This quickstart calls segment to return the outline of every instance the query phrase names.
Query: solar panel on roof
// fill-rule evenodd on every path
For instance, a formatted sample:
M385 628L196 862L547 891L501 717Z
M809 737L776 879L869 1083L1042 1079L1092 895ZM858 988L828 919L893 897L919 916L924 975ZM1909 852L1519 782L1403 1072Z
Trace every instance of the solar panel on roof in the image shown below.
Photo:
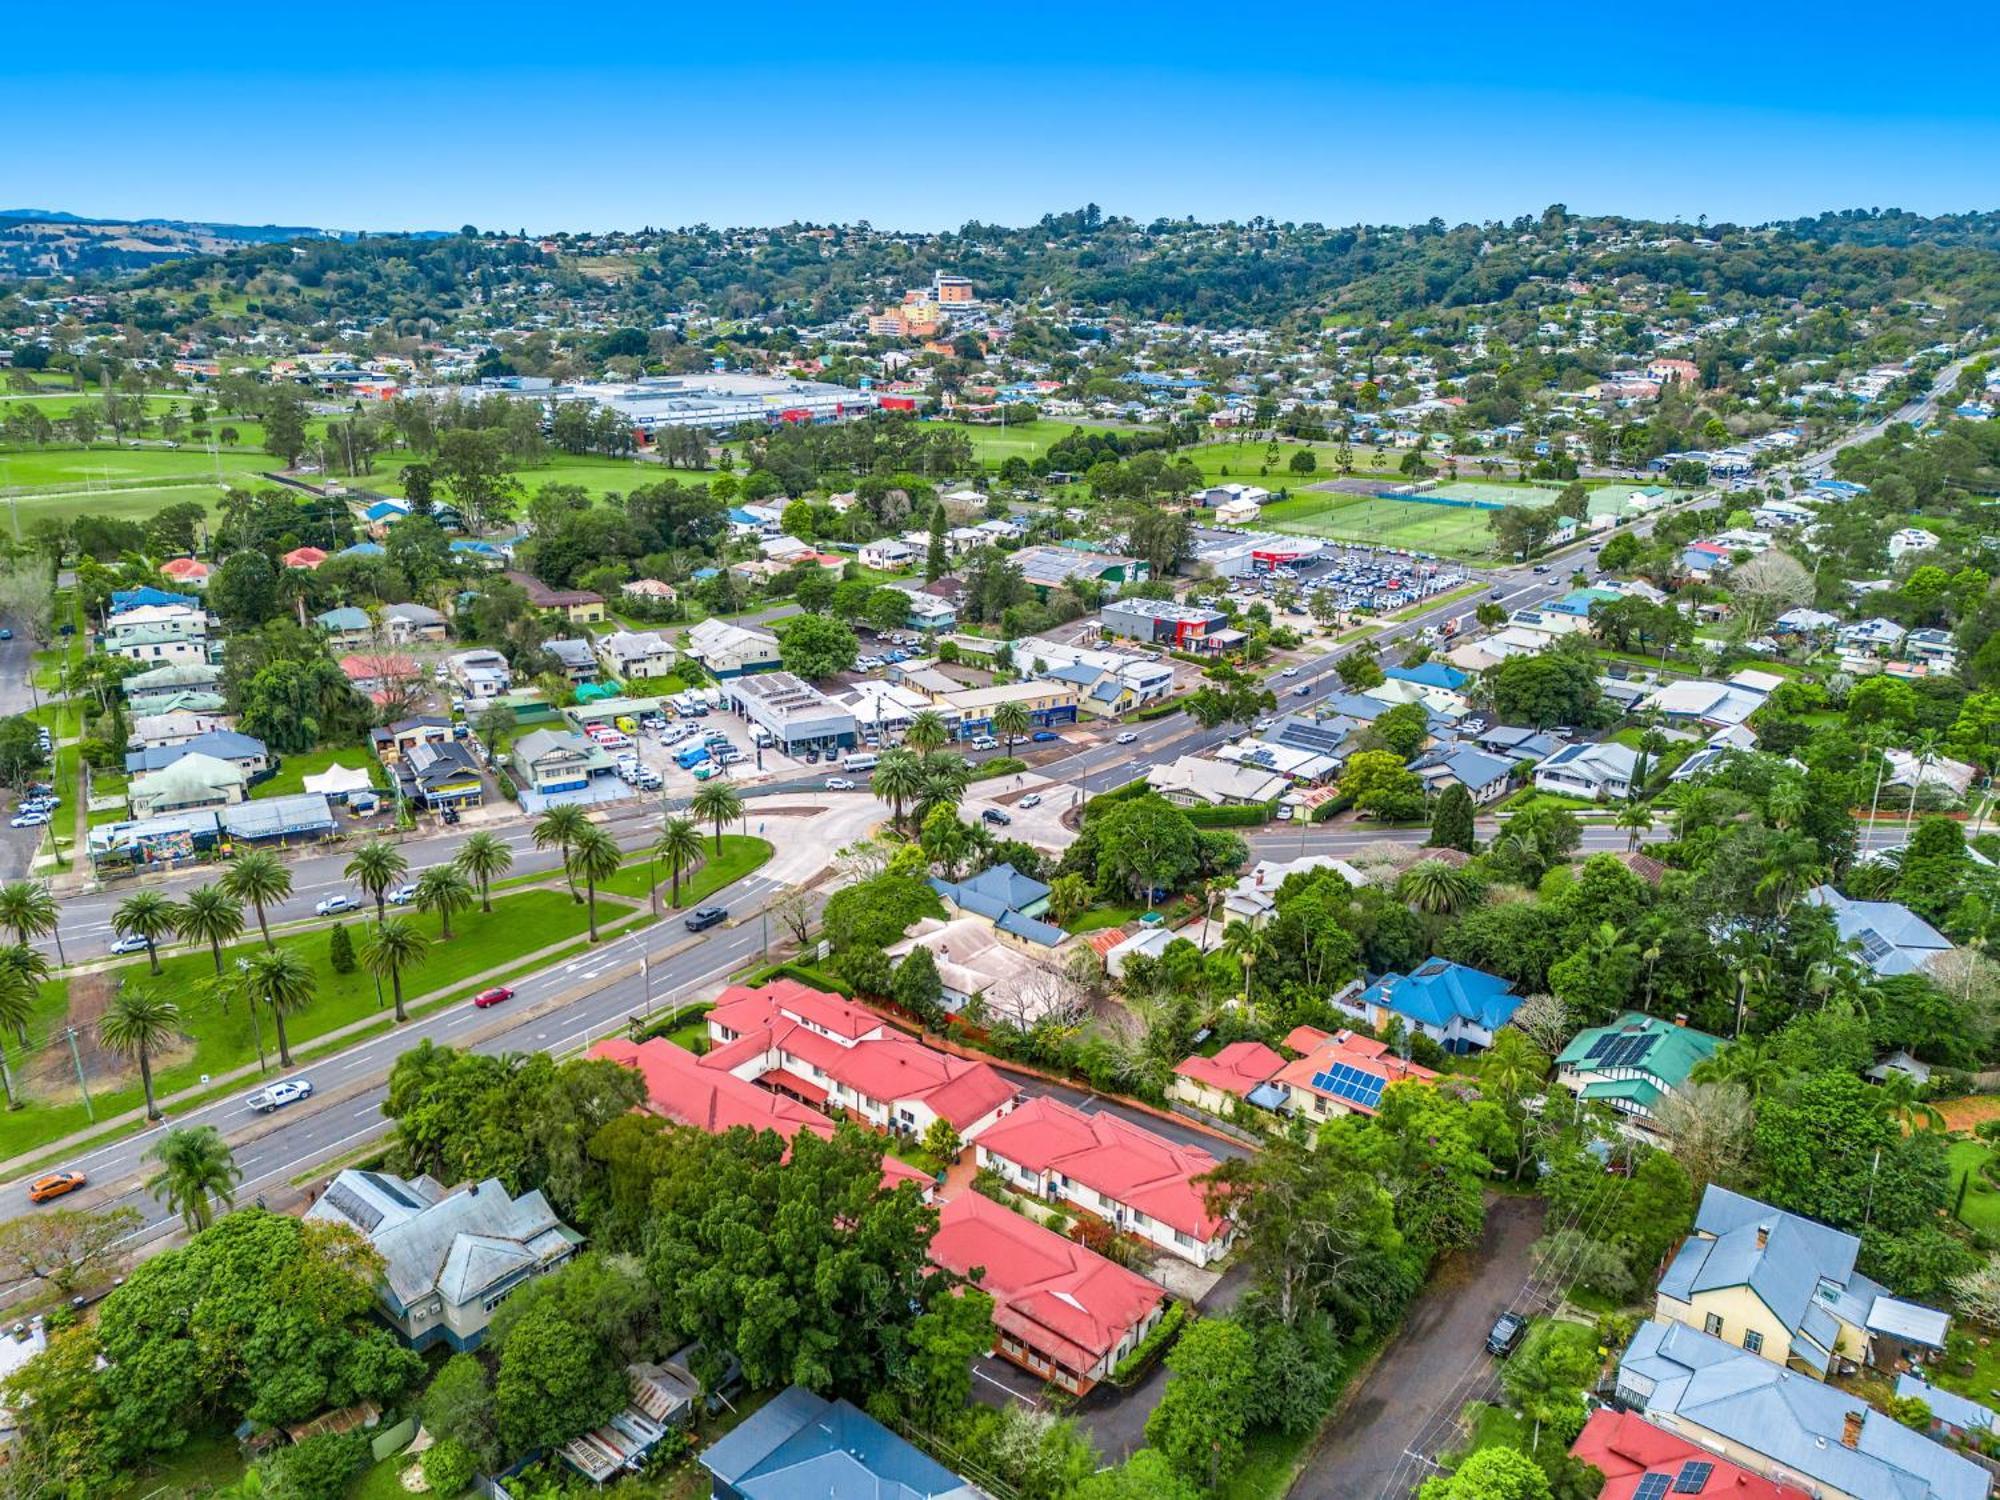
M1629 1050L1628 1065L1635 1066L1644 1060L1659 1040L1658 1036L1649 1034L1634 1038Z
M1679 1494L1697 1494L1702 1491L1714 1468L1713 1462L1698 1460L1690 1460L1684 1464L1673 1486L1673 1492Z
M1669 1477L1663 1474L1648 1474L1642 1478L1638 1486L1633 1493L1633 1500L1661 1500L1668 1493Z
M1584 1060L1598 1059L1620 1039L1615 1032L1605 1032L1596 1039L1585 1055Z

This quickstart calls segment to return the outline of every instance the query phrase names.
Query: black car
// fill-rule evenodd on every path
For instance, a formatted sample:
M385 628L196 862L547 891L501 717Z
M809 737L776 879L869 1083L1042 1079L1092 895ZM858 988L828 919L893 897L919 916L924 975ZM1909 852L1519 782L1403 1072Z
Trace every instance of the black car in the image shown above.
M1498 1357L1505 1358L1517 1348L1529 1327L1525 1315L1510 1311L1502 1314L1493 1326L1486 1341L1486 1351Z
M1011 823L1011 816L999 808L987 808L982 811L982 819L987 823L998 826L1004 826Z
M691 932L701 932L726 920L728 913L727 908L717 907L704 907L696 910L685 919L685 928Z

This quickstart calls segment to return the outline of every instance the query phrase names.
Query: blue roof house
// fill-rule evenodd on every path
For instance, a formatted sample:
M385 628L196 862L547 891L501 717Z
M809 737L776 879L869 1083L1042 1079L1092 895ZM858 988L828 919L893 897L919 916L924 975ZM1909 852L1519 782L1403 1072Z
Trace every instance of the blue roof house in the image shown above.
M1056 948L1068 940L1068 932L1042 919L1047 909L1051 887L1019 872L1009 863L1001 863L963 882L954 883L933 877L928 883L949 905L992 922L997 931L1037 947Z
M977 1489L843 1399L831 1402L799 1386L788 1388L707 1449L699 1460L711 1475L713 1500L980 1500Z
M1396 666L1387 668L1383 672L1386 679L1406 681L1417 685L1433 687L1456 692L1469 680L1469 674L1440 661L1430 660L1413 667Z
M1494 1035L1510 1021L1522 998L1514 993L1511 981L1434 956L1408 975L1386 974L1365 990L1356 1003L1370 1024L1381 1029L1397 1018L1410 1033L1422 1032L1449 1052L1465 1054L1491 1045Z
M133 589L113 591L109 614L116 615L138 608L173 606L195 607L200 602L192 595L166 591L149 585L144 585Z

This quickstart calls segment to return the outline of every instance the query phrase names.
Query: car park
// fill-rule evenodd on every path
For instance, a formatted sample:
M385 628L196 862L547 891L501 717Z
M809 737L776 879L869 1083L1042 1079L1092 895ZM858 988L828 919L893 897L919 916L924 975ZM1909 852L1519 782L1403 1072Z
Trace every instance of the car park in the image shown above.
M260 1113L268 1113L297 1101L311 1096L314 1091L312 1083L307 1079L295 1079L276 1082L249 1095L246 1101L250 1108Z
M31 1182L28 1189L28 1198L31 1203L42 1203L78 1190L87 1184L89 1178L81 1171L59 1171L45 1174Z
M727 919L728 914L727 909L719 906L699 908L685 919L684 926L689 932L698 933L719 924Z
M353 896L346 894L337 894L323 899L315 904L315 913L320 916L325 916L359 909L359 903Z
M492 987L482 991L473 997L472 1005L476 1008L487 1008L504 1002L513 998L516 992L512 988L503 985Z

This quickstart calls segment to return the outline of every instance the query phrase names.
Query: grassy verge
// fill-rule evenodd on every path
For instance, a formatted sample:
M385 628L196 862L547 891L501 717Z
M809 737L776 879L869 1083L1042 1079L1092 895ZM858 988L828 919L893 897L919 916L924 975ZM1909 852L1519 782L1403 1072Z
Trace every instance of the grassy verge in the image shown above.
M681 882L679 907L693 906L714 892L757 869L771 858L775 848L769 841L752 836L723 835L721 853L715 853L712 838L704 840L705 863ZM665 865L642 855L629 860L618 873L598 887L600 891L640 900L648 899L650 886L656 877L662 889L672 894Z

